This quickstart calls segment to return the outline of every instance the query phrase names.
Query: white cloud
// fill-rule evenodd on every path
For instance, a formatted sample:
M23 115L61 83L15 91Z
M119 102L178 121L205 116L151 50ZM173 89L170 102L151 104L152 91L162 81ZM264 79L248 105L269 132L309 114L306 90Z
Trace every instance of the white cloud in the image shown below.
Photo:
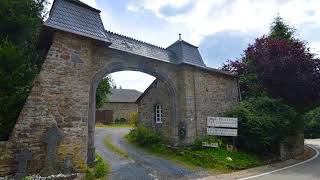
M112 78L115 82L118 88L120 86L124 89L135 89L141 92L144 92L146 88L148 88L151 83L155 80L155 77L149 75L141 72L133 71L119 71L121 72L117 72L110 74Z
M85 3L90 6L96 8L97 8L97 5L96 0L79 0L82 1L84 3Z
M274 17L279 13L281 17L296 28L300 38L309 42L311 51L320 55L320 40L312 37L317 35L309 35L313 32L308 28L320 28L320 12L318 9L320 6L320 0L196 0L132 0L125 2L126 8L130 13L139 13L143 15L150 15L150 11L157 18L166 23L158 27L151 28L150 26L133 26L128 21L135 21L134 16L122 19L112 14L112 7L108 6L108 1L103 1L97 2L102 4L107 3L104 7L109 9L102 9L97 6L96 0L82 0L83 2L101 10L101 15L106 29L110 30L166 47L178 38L177 34L182 32L182 38L196 45L198 45L206 38L220 32L227 31L239 31L245 33L250 34L254 37L258 37L268 32L268 29ZM131 72L121 72L122 75L112 75L118 85L120 85L124 88L132 88L142 91L149 86L153 79L144 74L138 75ZM164 13L163 9L169 7L173 10L186 7L191 2L193 6L184 11L178 11L169 15ZM303 25L308 24L307 28ZM116 3L124 3L120 1Z
M160 12L161 8L168 6L176 8L178 8L182 7L190 2L192 0L145 0L139 1L139 0L137 1L133 1L127 6L128 10L132 10L136 11L141 8L153 11L156 15L160 17L164 17Z
M314 43L310 43L310 51L315 54L316 54L316 57L320 58L320 42L312 42Z
M138 0L129 2L130 9L141 10L147 10L153 12L156 16L169 22L183 24L190 32L190 36L185 38L192 43L198 45L205 36L212 35L218 32L225 31L239 31L259 34L266 33L273 18L279 13L282 17L293 25L297 27L303 23L308 22L320 25L320 12L316 9L320 7L320 0L307 0L309 1L293 0L288 1L280 0L229 0L216 0L212 1L206 0L200 0L195 3L195 6L188 11L182 14L178 14L174 16L167 16L161 13L161 9L169 6L179 8L190 2L187 0L164 0L149 0L137 1ZM307 13L311 11L315 14L311 16Z
M320 13L319 9L320 5L320 0L199 0L194 2L194 6L186 11L176 11L179 13L168 15L164 13L163 8L171 7L174 9L182 8L192 1L186 0L131 0L127 5L127 9L133 13L145 13L145 11L151 12L157 17L168 22L169 29L181 29L185 29L182 38L198 46L206 37L211 36L217 33L227 31L239 31L245 33L250 34L254 37L258 37L269 32L270 24L278 13L286 21L297 29L297 33L301 39L309 42L311 51L320 57L320 41L313 37L311 29L305 31L304 24L308 24L310 28L320 28ZM166 39L157 36L158 40L153 41L163 43ZM144 34L149 34L146 29ZM172 37L168 32L168 37Z

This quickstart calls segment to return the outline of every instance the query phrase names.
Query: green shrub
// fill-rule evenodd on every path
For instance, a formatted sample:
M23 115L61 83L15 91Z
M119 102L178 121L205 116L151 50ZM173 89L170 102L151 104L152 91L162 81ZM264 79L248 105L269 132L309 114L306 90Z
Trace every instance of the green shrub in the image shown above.
M320 138L320 106L313 109L306 113L303 117L304 123L304 127L305 131L304 131L306 139L307 138Z
M223 144L223 141L219 138L215 136L211 136L205 135L205 136L198 138L197 137L192 145L193 150L194 149L198 149L207 148L203 146L202 145L203 142L210 143L218 143L218 144L220 148Z
M138 113L136 112L132 112L130 115L129 124L131 124L135 126L137 126L138 120Z
M94 173L88 169L87 171L86 169L85 180L95 180L96 179Z
M228 111L227 116L233 117L237 117L239 120L239 128L237 140L237 146L253 151L258 152L277 152L279 143L284 137L297 132L295 132L296 126L297 114L294 109L284 104L280 101L265 96L261 96L263 97L251 98L241 102L229 112Z
M163 143L154 144L147 146L139 146L152 153L165 158L170 159L177 163L189 168L194 169L201 167L201 168L212 169L216 171L221 171L225 172L232 169L242 169L255 166L260 164L260 159L255 155L249 153L239 152L232 152L228 151L224 148L204 148L184 147L175 147L173 148ZM234 161L227 161L226 158L231 157Z
M127 136L128 140L132 142L136 143L140 145L149 145L156 144L161 142L161 138L160 134L156 132L151 129L145 127L141 125L140 125L135 128L131 130Z
M94 175L96 178L100 178L106 176L108 172L108 167L106 163L102 158L101 156L97 154L96 157L96 163L94 171Z
M98 153L96 153L96 157L94 166L93 167L86 170L85 179L86 180L104 179L105 179L106 175L110 172L111 168L109 163L102 158Z
M122 124L127 122L128 121L124 118L118 118L116 119L115 120L115 124Z

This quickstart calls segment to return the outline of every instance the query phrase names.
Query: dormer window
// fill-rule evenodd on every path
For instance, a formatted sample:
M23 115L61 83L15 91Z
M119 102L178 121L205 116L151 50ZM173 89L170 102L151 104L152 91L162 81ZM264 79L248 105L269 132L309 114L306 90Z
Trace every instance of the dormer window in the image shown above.
M163 119L162 112L162 105L160 104L156 104L155 107L155 123L157 124L162 123L162 117Z

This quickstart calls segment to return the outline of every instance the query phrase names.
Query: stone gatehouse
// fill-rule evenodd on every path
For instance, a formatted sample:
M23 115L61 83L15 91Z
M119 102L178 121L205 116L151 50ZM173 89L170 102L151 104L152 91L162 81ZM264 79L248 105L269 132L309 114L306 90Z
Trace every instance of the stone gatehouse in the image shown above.
M206 116L219 116L239 101L237 77L233 74L205 66L197 47L180 39L167 48L162 48L105 30L100 17L100 11L76 0L55 0L48 19L43 26L43 31L50 46L41 71L36 78L32 89L8 141L0 143L0 176L17 172L17 162L15 158L18 153L25 150L30 152L31 156L27 166L29 173L42 172L46 174L64 170L67 162L73 165L74 170L83 171L89 163L93 162L95 153L94 142L95 114L96 109L95 105L96 89L101 79L111 73L126 70L140 71L155 76L160 83L161 92L166 100L162 108L167 108L166 120L166 135L172 144L178 145L191 143L198 136L205 133ZM181 124L186 128L186 138L180 138L178 131ZM51 168L52 172L45 172ZM150 104L149 108L155 105Z

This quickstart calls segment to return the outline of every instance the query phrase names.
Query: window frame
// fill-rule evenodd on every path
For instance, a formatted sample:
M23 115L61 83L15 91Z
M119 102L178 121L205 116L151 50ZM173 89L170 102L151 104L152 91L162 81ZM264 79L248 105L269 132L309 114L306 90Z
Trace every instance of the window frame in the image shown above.
M162 105L160 103L156 103L158 104L155 104L154 113L155 122L156 124L160 124L163 123L163 116Z

